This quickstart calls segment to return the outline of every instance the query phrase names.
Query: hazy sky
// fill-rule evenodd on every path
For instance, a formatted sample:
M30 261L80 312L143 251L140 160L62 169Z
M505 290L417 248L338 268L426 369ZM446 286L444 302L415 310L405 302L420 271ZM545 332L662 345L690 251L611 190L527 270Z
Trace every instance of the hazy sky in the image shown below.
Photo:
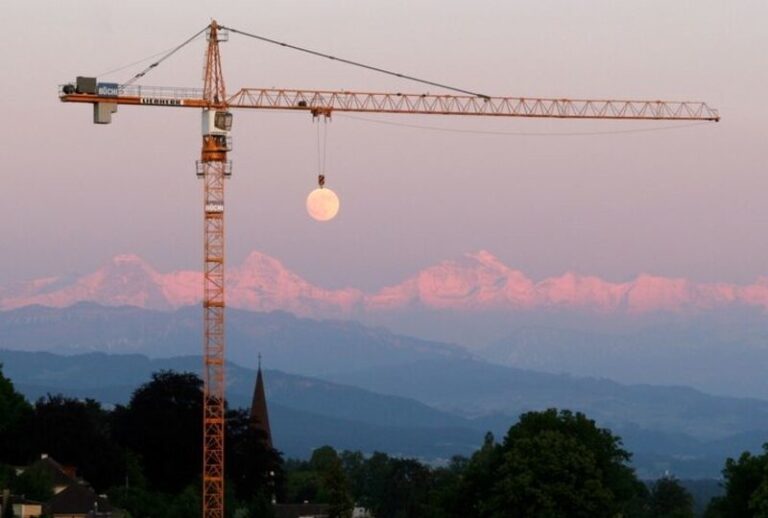
M234 123L234 177L228 184L228 247L230 262L238 263L254 248L274 256L313 282L326 287L350 286L371 289L392 283L434 262L483 248L537 279L571 270L621 281L642 273L744 283L768 272L768 135L768 30L768 3L763 0L715 1L451 1L287 1L44 2L5 0L2 7L0 107L4 117L0 132L3 183L0 189L0 285L43 275L89 272L117 252L136 252L162 270L197 268L202 258L201 187L193 169L200 145L199 114L196 110L121 107L111 126L93 126L89 106L60 104L55 87L80 75L98 75L176 45L215 18L223 24L419 76L495 95L705 100L721 111L722 123L660 131L583 136L523 136L441 132L372 123L338 114L329 128L327 184L341 196L341 215L331 224L316 223L305 214L304 198L316 183L316 130L307 114L238 111ZM435 89L320 60L233 35L222 48L228 91L248 86L410 91L418 93ZM669 127L676 123L501 120L389 115L365 119L474 131L569 133ZM142 80L147 85L200 86L204 40L197 41ZM103 78L123 82L138 66Z

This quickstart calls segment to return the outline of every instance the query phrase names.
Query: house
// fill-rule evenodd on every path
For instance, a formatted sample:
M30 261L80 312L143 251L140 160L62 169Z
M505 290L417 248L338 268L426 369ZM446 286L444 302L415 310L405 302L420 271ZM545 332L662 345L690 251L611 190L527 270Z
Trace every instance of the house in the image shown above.
M61 492L73 484L84 483L76 475L76 468L69 466L64 466L53 459L46 454L42 454L38 460L26 467L17 469L17 475L29 470L35 470L44 473L49 477L53 484L52 491L55 495Z
M12 507L14 518L37 518L43 515L42 503L18 497L10 497L7 504Z
M91 488L85 485L75 484L68 487L56 495L43 506L47 516L54 518L113 518L113 509L105 497L97 495Z
M301 504L274 504L274 514L275 518L328 518L328 504L319 504L303 503Z
M43 516L54 518L116 518L123 516L123 512L113 509L105 496L96 494L87 482L76 476L76 468L60 464L46 454L42 454L40 458L29 466L17 469L18 475L28 470L34 470L45 475L51 482L53 496L46 502L33 502L11 496L15 517L28 518Z

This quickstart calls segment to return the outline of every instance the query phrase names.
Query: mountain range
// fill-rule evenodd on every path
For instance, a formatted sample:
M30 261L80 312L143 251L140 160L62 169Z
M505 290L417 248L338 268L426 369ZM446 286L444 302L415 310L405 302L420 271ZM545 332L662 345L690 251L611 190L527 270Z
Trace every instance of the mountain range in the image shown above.
M512 312L538 310L575 310L606 314L646 314L658 312L695 312L735 306L757 307L762 310L768 309L768 278L761 278L749 286L724 283L696 283L680 278L667 278L644 274L628 282L614 283L596 277L569 273L535 282L520 271L508 267L488 251L479 251L455 260L447 260L427 268L398 284L370 293L352 288L329 290L314 285L289 270L276 259L253 251L240 266L229 267L227 279L228 303L232 307L254 311L280 310L311 318L338 318L416 309L470 312ZM129 305L149 309L167 310L195 304L201 300L201 273L194 271L159 272L137 255L117 255L94 272L81 276L45 277L0 288L0 308L5 310L36 304L54 307L63 307L85 301L112 306Z
M256 349L275 355L276 367L292 361L296 372L312 375L335 368L328 356L343 353L361 369L370 363L369 353L396 364L409 346L426 348L430 342L454 343L492 362L547 372L606 377L632 383L683 384L715 393L768 398L768 382L760 367L768 361L768 279L762 278L749 285L704 283L646 275L621 283L570 273L535 282L484 250L428 267L400 283L369 294L353 288L334 290L317 287L269 256L253 251L242 264L228 268L228 331L231 359L251 367ZM200 272L188 271L161 273L136 255L119 255L87 275L43 278L0 287L0 346L44 349L53 343L69 352L104 351L145 353L151 356L190 354L198 350L200 327L199 303L201 288ZM310 340L318 320L333 321L335 344L319 343L302 358L289 358L289 345ZM390 348L369 350L366 343L389 339ZM341 331L356 328L351 336ZM257 315L278 312L268 318Z
M252 368L260 351L275 368L310 376L357 371L443 357L456 359L481 358L497 364L558 374L564 372L581 376L607 378L635 384L687 385L710 393L768 399L768 381L763 371L768 359L768 321L759 309L711 311L678 319L647 315L642 323L617 323L620 318L590 317L573 313L495 313L461 314L446 312L404 312L399 328L420 324L433 334L442 334L458 342L459 330L493 330L498 338L481 347L470 348L390 331L388 327L346 319L315 320L280 311L266 313L232 309L227 312L227 358ZM194 354L201 350L201 308L189 306L174 310L154 310L131 306L102 306L88 301L61 308L34 305L0 312L0 347L30 351L54 351L64 354L92 352L137 353L156 358Z
M230 268L228 278L227 359L253 369L261 352L272 369L414 401L463 421L446 428L471 430L473 434L446 435L446 444L464 444L481 428L502 431L521 411L552 406L580 409L631 438L638 453L650 459L672 454L697 458L717 441L724 441L717 451L759 446L766 438L762 401L731 398L705 403L694 390L668 387L685 385L714 394L768 399L768 381L763 372L768 359L768 281L760 278L754 285L698 284L684 280L642 276L624 284L570 274L537 282L508 267L488 252L479 252L430 267L399 284L368 294L356 289L328 290L312 285L271 257L253 252L242 265ZM200 273L189 271L160 273L135 255L117 256L93 273L81 276L43 278L0 288L0 348L31 352L141 354L155 361L198 353L201 349ZM331 436L336 426L376 435L371 427L382 423L356 421L353 416L330 413L320 418ZM279 410L308 426L315 411L275 402ZM447 452L424 446L430 442L417 434L410 436L434 456ZM664 390L640 389L647 384L668 386ZM611 378L635 387L628 392ZM672 394L679 403L665 407ZM682 446L695 444L694 453Z

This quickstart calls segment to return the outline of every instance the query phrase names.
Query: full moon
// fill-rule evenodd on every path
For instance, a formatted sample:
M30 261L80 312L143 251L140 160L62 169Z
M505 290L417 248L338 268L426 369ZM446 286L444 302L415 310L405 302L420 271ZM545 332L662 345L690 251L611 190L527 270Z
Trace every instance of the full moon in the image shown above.
M339 200L335 192L328 188L319 188L312 191L308 196L306 202L306 207L308 212L311 217L318 221L328 221L332 219L337 215L339 208Z

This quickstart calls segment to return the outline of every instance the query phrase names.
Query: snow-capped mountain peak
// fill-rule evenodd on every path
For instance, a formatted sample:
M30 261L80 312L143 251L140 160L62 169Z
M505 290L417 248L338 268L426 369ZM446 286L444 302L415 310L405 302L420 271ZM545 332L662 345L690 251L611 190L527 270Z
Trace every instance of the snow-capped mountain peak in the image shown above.
M229 306L260 311L282 310L309 317L342 317L414 309L464 311L510 311L548 309L632 313L697 311L736 304L768 308L768 278L760 278L754 284L743 286L723 283L698 284L682 278L669 278L643 274L629 282L615 283L596 277L569 272L535 282L520 271L509 267L488 250L479 250L455 259L442 261L426 268L400 283L369 294L353 288L330 290L312 284L274 258L256 251L250 253L240 266L230 267L227 277L227 302ZM0 309L8 309L34 304L61 307L85 301L108 305L130 305L153 309L171 309L198 303L202 296L201 273L194 271L159 272L136 254L122 254L112 258L95 271L84 276L46 277L13 285L0 289Z

